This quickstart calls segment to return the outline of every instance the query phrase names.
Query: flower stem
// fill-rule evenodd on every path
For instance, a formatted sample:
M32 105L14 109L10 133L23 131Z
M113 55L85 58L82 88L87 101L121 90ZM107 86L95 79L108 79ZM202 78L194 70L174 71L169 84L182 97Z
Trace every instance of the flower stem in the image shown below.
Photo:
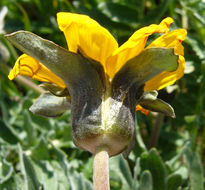
M109 177L109 159L108 148L105 146L101 146L96 148L96 152L94 156L93 176L93 178L94 190L110 190Z
M151 138L149 144L149 149L153 148L151 147L156 147L157 145L160 133L162 124L163 123L164 115L160 113L158 113L158 115L156 119L154 127L152 131Z

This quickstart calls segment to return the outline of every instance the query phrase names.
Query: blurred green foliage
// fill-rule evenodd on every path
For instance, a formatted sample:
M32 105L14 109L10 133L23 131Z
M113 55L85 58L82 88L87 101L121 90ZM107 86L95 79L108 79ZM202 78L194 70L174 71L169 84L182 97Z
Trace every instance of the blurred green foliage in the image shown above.
M89 15L110 31L121 44L126 41L133 32L141 27L153 23L159 23L165 16L171 16L175 21L171 28L185 28L188 32L188 36L184 43L185 49L186 66L185 75L177 84L160 91L159 96L174 107L176 114L176 119L167 118L160 114L151 113L148 117L137 112L136 135L136 145L126 161L121 155L110 159L110 177L111 189L118 190L204 190L205 142L205 107L205 1L197 0L117 0L110 1L106 0L44 0L0 0L0 9L5 5L8 9L8 13L5 18L5 23L2 22L2 14L0 20L0 30L2 26L6 34L19 30L26 30L31 31L62 46L66 47L65 38L58 28L56 20L56 13L62 11L81 13ZM32 83L25 78L16 80L12 82L8 80L7 75L9 70L13 65L20 52L15 49L4 39L3 34L0 34L0 154L0 190L37 190L41 189L48 190L92 190L92 166L93 158L89 153L77 149L72 142L69 111L61 117L54 119L47 119L33 115L28 110L32 103L39 94L39 89ZM150 40L157 36L153 35Z

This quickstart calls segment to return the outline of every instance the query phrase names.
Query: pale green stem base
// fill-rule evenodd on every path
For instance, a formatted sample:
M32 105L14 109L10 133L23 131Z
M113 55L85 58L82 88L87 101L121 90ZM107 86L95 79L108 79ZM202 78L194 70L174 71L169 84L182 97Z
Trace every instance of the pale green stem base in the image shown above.
M94 156L93 174L93 182L94 190L110 190L109 175L109 159L108 148L105 146L101 146L103 147L98 147Z

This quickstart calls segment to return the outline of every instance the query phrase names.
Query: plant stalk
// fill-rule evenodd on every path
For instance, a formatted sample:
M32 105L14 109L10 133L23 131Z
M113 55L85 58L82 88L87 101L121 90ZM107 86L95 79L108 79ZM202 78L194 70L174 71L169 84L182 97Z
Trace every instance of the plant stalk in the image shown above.
M161 129L162 123L163 123L164 115L160 113L158 113L158 115L156 119L154 127L152 131L151 138L149 144L149 149L150 149L157 146L158 141Z
M109 175L109 159L108 148L105 146L101 146L96 148L96 152L94 156L93 174L93 182L94 190L110 190Z

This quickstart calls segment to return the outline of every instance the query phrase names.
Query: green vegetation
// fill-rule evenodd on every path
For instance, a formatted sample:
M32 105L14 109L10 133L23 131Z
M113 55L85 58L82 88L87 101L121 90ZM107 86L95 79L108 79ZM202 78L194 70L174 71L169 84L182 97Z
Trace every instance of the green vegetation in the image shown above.
M33 115L28 109L39 95L41 91L36 81L31 81L23 77L10 82L7 76L10 68L14 65L16 59L21 53L5 40L2 32L9 33L19 30L27 30L52 41L66 48L66 42L63 34L58 28L56 20L56 13L62 11L86 14L96 20L113 34L120 44L126 41L133 32L142 27L154 23L158 24L164 17L171 16L175 21L171 28L185 28L188 32L188 36L183 44L185 48L186 67L184 77L175 84L159 92L159 97L172 105L175 111L176 119L166 117L161 114L152 113L147 116L137 112L136 135L136 145L126 161L121 155L110 159L110 181L112 190L204 190L205 142L205 21L205 1L197 0L117 0L110 1L103 0L0 0L0 8L7 7L8 11L3 23L3 13L6 9L1 9L0 16L0 190L92 190L92 168L93 158L89 153L76 148L72 141L70 122L70 112L68 111L61 117L49 119ZM153 40L158 35L152 35L148 42Z

